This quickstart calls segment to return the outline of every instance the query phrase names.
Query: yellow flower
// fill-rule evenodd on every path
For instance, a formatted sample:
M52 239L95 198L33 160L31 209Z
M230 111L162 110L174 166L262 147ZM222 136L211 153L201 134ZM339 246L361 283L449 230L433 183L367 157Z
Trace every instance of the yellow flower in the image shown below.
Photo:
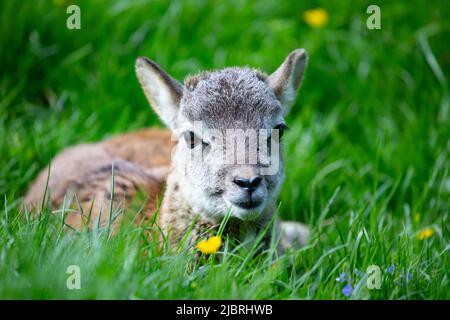
M204 254L211 254L216 252L220 247L222 243L221 237L217 236L213 236L207 240L203 240L198 243L196 247Z
M422 240L430 238L434 233L434 232L433 228L427 228L422 230L421 230L417 236L417 239Z
M308 10L303 13L303 18L308 25L314 28L318 28L322 27L326 25L328 21L328 13L325 9L321 8L317 8L317 9Z

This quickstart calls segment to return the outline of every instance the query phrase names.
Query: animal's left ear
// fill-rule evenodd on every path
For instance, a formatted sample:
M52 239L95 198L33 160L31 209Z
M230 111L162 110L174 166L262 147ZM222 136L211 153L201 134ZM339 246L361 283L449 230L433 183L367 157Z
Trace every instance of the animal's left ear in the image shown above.
M308 57L306 51L303 49L296 49L289 54L279 68L266 79L269 86L273 91L278 99L286 110L294 103L298 89L301 83L306 68Z

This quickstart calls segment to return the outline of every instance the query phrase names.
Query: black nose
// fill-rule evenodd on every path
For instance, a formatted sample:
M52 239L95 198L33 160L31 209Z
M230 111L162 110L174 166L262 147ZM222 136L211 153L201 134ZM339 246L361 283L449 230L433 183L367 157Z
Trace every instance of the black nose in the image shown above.
M250 179L249 179L237 177L234 179L234 183L238 185L238 186L247 190L250 192L253 192L258 186L261 182L262 181L262 177L260 176L256 176Z

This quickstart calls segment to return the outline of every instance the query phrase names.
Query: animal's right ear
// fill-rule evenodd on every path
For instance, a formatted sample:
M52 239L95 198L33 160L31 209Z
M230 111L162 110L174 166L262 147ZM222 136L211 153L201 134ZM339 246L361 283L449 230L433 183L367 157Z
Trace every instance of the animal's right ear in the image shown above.
M152 107L161 119L169 128L174 129L179 111L179 106L183 91L183 86L178 81L174 79L158 66L156 63L145 57L139 57L136 61L135 67L137 76L147 98Z
M305 71L308 59L307 52L303 49L296 49L289 54L279 68L267 78L269 87L272 89L276 96L285 108L286 112L294 102Z

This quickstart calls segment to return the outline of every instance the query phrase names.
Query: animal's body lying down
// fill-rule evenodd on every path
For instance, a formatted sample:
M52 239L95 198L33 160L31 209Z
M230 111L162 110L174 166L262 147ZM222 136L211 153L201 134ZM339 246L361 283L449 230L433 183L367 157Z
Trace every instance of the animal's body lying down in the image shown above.
M270 221L275 213L276 201L284 177L284 169L281 153L275 171L268 173L269 162L264 157L258 158L256 162L232 163L220 161L224 151L217 138L219 133L225 135L230 129L261 131L282 135L285 126L284 115L294 100L306 66L307 58L305 50L297 49L291 53L277 70L269 76L257 70L246 68L227 68L188 77L182 85L163 71L158 65L146 58L137 58L136 72L149 102L161 119L171 130L147 129L114 137L104 142L74 146L63 151L52 161L48 186L52 208L57 209L61 207L65 198L72 198L81 210L69 214L65 222L76 229L82 226L89 211L92 225L101 214L101 224L107 223L112 189L111 182L112 163L114 163L114 186L113 209L126 204L139 190L149 194L147 207L141 216L148 217L155 211L157 199L165 189L158 221L163 230L170 230L171 244L177 244L185 234L194 220L198 219L193 232L194 239L202 235L203 230L216 227L227 213L231 212L230 226L226 231L240 240L250 239ZM275 234L269 233L268 237L281 235L280 250L284 250L288 245L304 245L308 234L307 228L297 222L280 222L276 219ZM25 196L25 205L35 206L41 203L46 187L48 169L42 171ZM236 158L242 152L247 152L251 146L251 139L244 140L244 150L236 148ZM192 156L200 150L201 158ZM276 141L269 136L267 142ZM198 122L203 125L199 131Z
M112 163L114 163L114 207L124 202L124 198L129 201L139 190L150 194L146 210L143 210L143 214L152 214L156 209L158 196L160 196L169 170L170 160L170 155L173 144L170 131L163 129L144 129L137 132L120 135L105 141L93 144L83 144L67 148L52 160L48 188L52 208L56 209L62 207L65 196L67 206L71 203L71 208L80 206L83 212L88 213L93 205L91 222L95 223L102 208L102 214L100 218L103 225L107 223L109 218L109 201L112 189ZM45 191L48 175L48 169L44 169L39 175L26 195L25 202L33 206L40 205ZM78 212L67 216L66 223L75 228L80 228L83 223L83 216Z

